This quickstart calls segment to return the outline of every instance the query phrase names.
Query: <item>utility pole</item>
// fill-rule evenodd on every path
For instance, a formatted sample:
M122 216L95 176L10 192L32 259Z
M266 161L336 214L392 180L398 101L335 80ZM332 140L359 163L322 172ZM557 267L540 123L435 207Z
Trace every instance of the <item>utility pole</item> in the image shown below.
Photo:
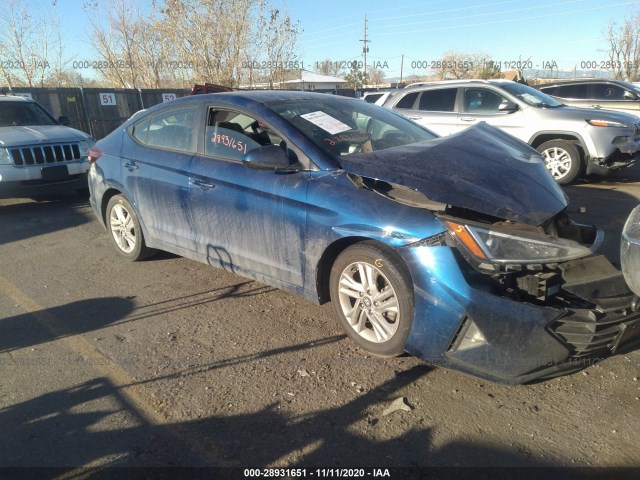
M401 59L400 76L400 80L397 84L397 87L395 88L399 88L399 86L402 82L403 78L403 67L404 55L403 53Z
M366 15L365 13L364 20L364 38L359 41L363 42L362 53L364 57L364 74L365 80L366 82L367 72L367 54L369 50L368 44L371 40L367 40L367 20Z

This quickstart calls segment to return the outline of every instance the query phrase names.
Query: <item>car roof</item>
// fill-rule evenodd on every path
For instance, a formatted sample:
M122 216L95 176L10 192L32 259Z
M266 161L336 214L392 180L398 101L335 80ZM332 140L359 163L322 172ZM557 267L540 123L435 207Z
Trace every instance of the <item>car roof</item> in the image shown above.
M324 93L320 93L299 91L277 90L245 90L239 91L201 94L183 97L173 100L171 104L186 103L199 103L209 101L216 104L239 105L243 105L248 106L252 103L256 104L261 104L273 102L282 102L294 100L299 100L320 99L329 97L335 100L348 102L349 101L361 101L354 98ZM153 106L149 110L155 109L158 106Z
M14 95L9 94L5 95L0 95L0 102L33 102L33 100L29 98L17 95Z
M573 79L569 80L559 80L542 84L537 85L538 88L553 86L567 85L589 83L610 83L617 84L625 86L634 85L630 82L610 79Z
M453 79L449 80L443 80L424 82L419 82L407 85L403 90L425 88L423 87L439 86L477 84L492 85L490 84L498 85L510 83L515 83L511 80L503 79L491 79L487 80L483 79Z

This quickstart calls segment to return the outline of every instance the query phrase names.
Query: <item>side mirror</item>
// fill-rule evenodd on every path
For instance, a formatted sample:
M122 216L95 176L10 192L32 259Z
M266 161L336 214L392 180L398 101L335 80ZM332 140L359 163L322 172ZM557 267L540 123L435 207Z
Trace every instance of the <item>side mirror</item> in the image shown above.
M507 112L509 113L514 112L518 110L518 106L516 103L507 100L507 101L501 103L498 108L498 111L503 112Z
M291 170L293 164L285 149L277 145L267 145L249 151L242 159L244 165L250 168L272 170L276 171L283 170Z
M637 98L638 98L636 94L630 91L626 90L625 89L623 96L624 99L627 100L637 100Z
M60 116L58 117L58 121L61 125L65 126L69 126L71 122L70 123L70 119L66 116Z

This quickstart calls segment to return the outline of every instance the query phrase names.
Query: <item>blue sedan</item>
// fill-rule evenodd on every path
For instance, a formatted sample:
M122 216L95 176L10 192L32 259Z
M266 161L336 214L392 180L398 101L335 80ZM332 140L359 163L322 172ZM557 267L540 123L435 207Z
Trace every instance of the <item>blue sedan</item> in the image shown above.
M91 148L89 180L92 208L123 258L141 260L162 249L293 292L319 303L331 301L344 330L363 350L379 356L395 356L406 351L434 364L446 366L503 383L520 383L574 371L639 340L640 302L626 286L623 275L596 251L602 243L601 229L574 223L567 215L565 195L547 172L536 150L485 123L444 139L394 112L361 101L322 94L271 91L218 93L187 97L153 107L136 116Z

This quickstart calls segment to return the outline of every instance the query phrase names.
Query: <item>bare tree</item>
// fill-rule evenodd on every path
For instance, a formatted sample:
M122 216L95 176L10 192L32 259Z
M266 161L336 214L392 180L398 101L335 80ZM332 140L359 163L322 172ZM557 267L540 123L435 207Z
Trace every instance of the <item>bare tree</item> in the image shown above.
M314 72L324 75L336 77L344 77L346 73L347 73L343 67L346 62L338 61L334 61L327 58L321 62L317 62L314 66Z
M492 61L490 56L484 53L472 52L447 52L441 59L435 62L435 74L441 79L453 79L476 78L488 79L501 77L501 69L499 63Z
M376 68L370 68L367 73L369 81L369 83L374 85L377 86L383 83L384 83L385 76L385 72L383 70Z
M640 79L640 11L636 15L625 19L623 24L610 23L606 32L605 37L609 45L609 61L608 65L613 72L616 79L631 81L636 81Z
M501 65L497 62L495 62L488 57L483 57L485 58L480 59L479 65L475 68L473 76L477 78L484 79L491 79L502 78Z
M290 72L289 68L297 63L296 44L299 28L286 13L277 9L266 10L267 0L162 0L154 1L149 11L143 14L134 0L106 0L87 5L91 26L90 43L98 56L96 64L100 78L111 86L126 87L181 87L206 82L236 86L247 79L251 85L255 81L283 81Z
M141 52L140 43L144 43L144 38L150 31L147 27L146 20L142 15L138 7L130 4L125 0L114 0L107 2L86 6L87 13L91 27L90 43L98 57L91 61L89 66L96 70L99 76L111 86L125 88L133 88L147 86L143 80L149 62Z
M48 9L43 9L41 5L28 1L9 0L0 2L2 14L0 18L0 58L4 61L0 62L0 77L11 86L44 87L49 76L55 71L53 66L58 63L52 58L57 55L62 64L62 49L59 23Z
M456 79L469 78L473 76L474 69L477 67L478 61L478 55L471 53L448 52L435 63L435 69L437 74L440 79Z
M282 82L289 77L291 72L297 70L299 64L296 52L296 43L299 32L299 25L292 21L287 11L282 12L275 8L271 8L268 12L266 16L262 17L262 21L260 27L264 44L266 55L264 59L260 60L265 66L265 75L271 87L276 82Z
M217 83L233 87L239 83L243 59L246 63L246 46L256 37L252 35L252 26L258 23L257 14L262 8L264 1L255 2L247 0L166 0L161 12L165 38L170 39L173 43L172 51L175 56L171 62L174 68L191 68L196 81Z

